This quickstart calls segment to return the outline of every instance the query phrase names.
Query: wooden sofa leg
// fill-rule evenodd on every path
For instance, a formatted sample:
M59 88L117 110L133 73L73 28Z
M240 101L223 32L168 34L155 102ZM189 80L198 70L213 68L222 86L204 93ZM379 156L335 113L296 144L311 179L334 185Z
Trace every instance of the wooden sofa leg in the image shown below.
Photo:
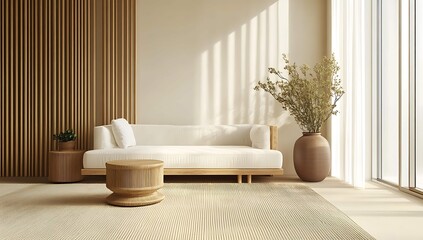
M237 179L238 183L242 183L242 175L237 175Z
M252 182L252 175L247 175L247 183L251 184Z

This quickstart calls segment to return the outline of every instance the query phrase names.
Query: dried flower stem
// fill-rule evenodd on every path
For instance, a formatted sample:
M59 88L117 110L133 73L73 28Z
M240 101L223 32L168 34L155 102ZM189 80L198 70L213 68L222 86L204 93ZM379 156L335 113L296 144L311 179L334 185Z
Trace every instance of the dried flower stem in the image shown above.
M344 93L342 88L340 79L338 75L339 67L333 55L330 57L324 57L321 62L317 63L312 70L306 65L298 67L295 63L291 64L285 54L283 54L285 65L284 69L288 72L289 79L284 77L282 73L274 68L268 68L269 73L277 76L280 79L274 82L269 78L264 82L259 81L254 89L258 91L261 89L269 93L281 104L283 109L289 111L294 117L301 129L305 132L320 132L322 126L332 114L335 115L339 112L335 109L336 105Z

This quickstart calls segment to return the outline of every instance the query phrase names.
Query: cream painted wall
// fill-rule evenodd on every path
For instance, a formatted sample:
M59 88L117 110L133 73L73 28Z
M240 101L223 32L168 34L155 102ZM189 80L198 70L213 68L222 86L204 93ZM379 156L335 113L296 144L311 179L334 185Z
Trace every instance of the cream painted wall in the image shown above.
M281 67L281 53L287 53L292 60L304 63L313 64L327 53L327 7L326 0L175 0L138 0L136 4L136 30L137 122L147 124L223 124L256 123L279 125L279 150L284 154L284 168L287 175L295 175L292 160L292 151L294 143L301 133L293 118L283 111L278 103L265 93L252 90L257 81L266 79L268 66Z

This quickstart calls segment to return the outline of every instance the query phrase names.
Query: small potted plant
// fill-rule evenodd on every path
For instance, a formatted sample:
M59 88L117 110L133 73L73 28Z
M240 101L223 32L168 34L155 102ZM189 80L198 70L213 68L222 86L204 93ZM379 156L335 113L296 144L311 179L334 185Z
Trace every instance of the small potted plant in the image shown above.
M75 148L75 141L77 137L77 134L75 134L74 130L70 129L68 129L63 132L58 133L53 135L53 139L57 141L58 143L58 150L61 151L74 150Z

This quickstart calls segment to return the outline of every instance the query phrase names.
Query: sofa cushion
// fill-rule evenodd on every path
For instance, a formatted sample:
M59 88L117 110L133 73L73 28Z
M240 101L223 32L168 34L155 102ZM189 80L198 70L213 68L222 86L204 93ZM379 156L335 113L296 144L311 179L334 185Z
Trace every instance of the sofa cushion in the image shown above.
M270 149L270 130L269 126L265 125L255 125L251 128L250 133L250 138L252 143L252 147L262 149Z
M211 145L226 146L230 145L235 146L251 146L250 133L251 125L242 124L238 125L208 125L204 126L200 125L154 125L136 124L132 126L136 140L138 146L147 145L151 146L172 145L182 146L205 145L209 146Z
M156 159L164 161L164 168L282 168L282 153L276 150L265 150L244 146L136 146L125 149L118 148L110 149L103 149L89 151L84 154L83 164L84 168L105 168L105 162L112 160Z
M112 129L116 142L120 148L127 148L130 146L135 146L136 142L134 134L132 128L129 124L126 119L122 118L118 119L112 120Z

